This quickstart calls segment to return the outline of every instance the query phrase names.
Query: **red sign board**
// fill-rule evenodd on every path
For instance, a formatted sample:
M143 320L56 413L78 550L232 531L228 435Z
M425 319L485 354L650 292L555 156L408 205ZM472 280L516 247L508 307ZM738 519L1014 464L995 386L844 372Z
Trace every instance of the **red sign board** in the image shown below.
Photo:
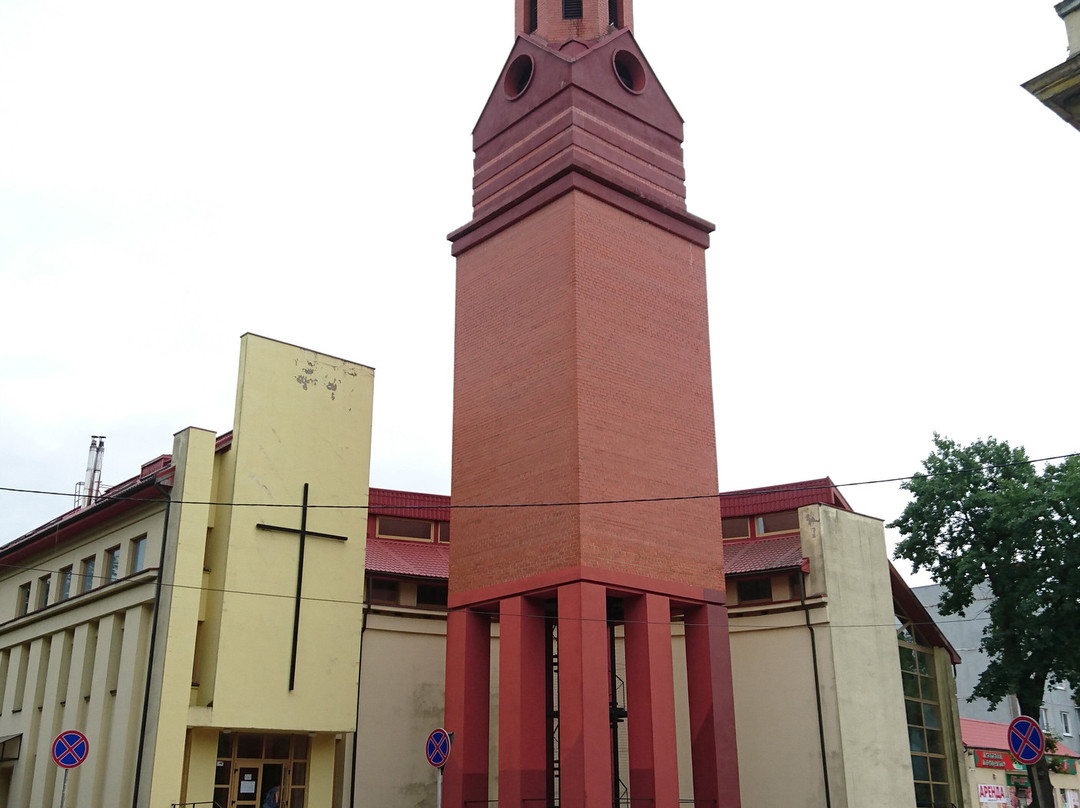
M987 750L975 750L975 763L976 767L997 769L1007 771L1025 771L1025 769L1014 761L1012 755L1006 752Z

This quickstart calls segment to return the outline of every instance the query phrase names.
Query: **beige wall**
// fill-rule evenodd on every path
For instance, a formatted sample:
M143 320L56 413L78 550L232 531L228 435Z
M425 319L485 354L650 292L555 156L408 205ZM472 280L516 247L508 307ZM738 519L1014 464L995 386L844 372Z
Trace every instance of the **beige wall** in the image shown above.
M0 631L0 736L22 733L21 756L0 780L0 804L13 808L58 804L64 775L51 760L51 741L64 729L78 729L86 735L92 747L86 762L68 776L67 805L117 805L130 803L130 785L136 757L152 605L164 507L154 502L97 528L0 574L0 605L4 610ZM69 599L60 600L60 570L71 564L77 577L82 559L95 557L95 585L87 592L79 594L77 581L73 581ZM132 571L130 567L130 541L146 536L145 564L152 568ZM27 581L33 581L30 613L15 618L17 587ZM120 547L119 579L106 582L105 551ZM41 576L51 574L49 605L37 609Z
M360 729L356 741L357 755L356 808L416 808L435 805L436 771L426 761L424 745L429 732L442 725L443 717L446 624L442 614L433 614L431 618L411 616L407 613L375 612L369 616L364 634L360 694Z

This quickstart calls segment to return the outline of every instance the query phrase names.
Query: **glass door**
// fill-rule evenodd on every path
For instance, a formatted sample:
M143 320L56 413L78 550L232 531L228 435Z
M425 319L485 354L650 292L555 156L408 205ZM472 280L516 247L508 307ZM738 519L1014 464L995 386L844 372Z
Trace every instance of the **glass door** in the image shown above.
M261 773L262 766L259 760L237 760L234 770L232 797L230 808L259 808Z

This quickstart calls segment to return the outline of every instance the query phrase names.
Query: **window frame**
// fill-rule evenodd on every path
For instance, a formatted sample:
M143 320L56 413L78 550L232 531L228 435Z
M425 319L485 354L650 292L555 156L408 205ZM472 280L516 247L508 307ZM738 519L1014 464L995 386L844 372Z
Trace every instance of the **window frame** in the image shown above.
M104 563L103 567L104 579L103 584L107 585L119 580L120 556L120 545L116 545L108 548L104 551Z
M1072 732L1071 718L1068 710L1061 710L1060 714L1062 733L1063 737L1071 737L1073 733Z
M80 563L79 584L79 595L90 591L94 588L96 565L96 554L82 559Z
M68 565L59 569L59 584L57 601L61 602L71 598L71 586L74 579L73 565Z
M394 540L433 543L435 534L435 521L403 517L376 515L375 538ZM384 520L406 523L427 524L427 538L403 535L383 532L382 527Z
M17 592L16 613L16 617L24 616L29 613L30 607L32 582L28 581L20 585Z
M49 599L51 592L52 572L39 578L38 583L36 605L37 610L43 609L49 605Z
M145 534L131 540L129 544L128 563L128 574L133 575L146 569L146 562L147 537Z

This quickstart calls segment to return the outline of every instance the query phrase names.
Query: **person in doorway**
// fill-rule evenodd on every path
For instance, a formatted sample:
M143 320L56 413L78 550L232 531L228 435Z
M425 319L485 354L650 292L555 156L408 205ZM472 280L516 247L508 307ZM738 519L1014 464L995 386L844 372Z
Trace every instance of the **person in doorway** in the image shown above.
M261 808L279 808L280 804L280 786L275 786L266 793Z

